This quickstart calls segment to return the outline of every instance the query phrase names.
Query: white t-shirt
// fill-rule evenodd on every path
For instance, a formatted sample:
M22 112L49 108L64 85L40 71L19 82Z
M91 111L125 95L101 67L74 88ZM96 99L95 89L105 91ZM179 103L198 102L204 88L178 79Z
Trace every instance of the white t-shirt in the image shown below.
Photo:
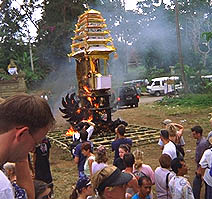
M92 174L95 174L96 172L101 170L107 166L107 164L105 163L99 163L98 165L98 163L94 161L92 164Z
M86 131L87 131L88 135L87 141L89 141L92 134L94 130L94 126L91 125ZM78 132L74 133L73 137L73 141L76 141L80 139L80 134L81 133Z
M90 175L90 171L88 161L91 160L95 161L95 157L96 156L92 155L90 157L86 159L86 161L84 165L84 172L87 177L90 177L91 173Z
M182 146L186 145L185 144L185 142L183 136L181 136L179 141L179 145ZM159 138L158 145L163 146L164 146L164 144L162 140L160 139Z
M176 176L172 177L172 178L169 183L169 188L172 198L173 199L194 199L194 197L193 193L192 188L188 180L185 178L181 176Z
M205 171L204 176L203 178L206 183L210 186L212 187L212 178L209 173L210 169L209 168L211 167L212 163L212 149L207 149L203 154L201 159L199 163L200 164L202 168L206 168Z
M176 151L176 147L170 140L168 143L164 145L164 150L163 148L162 154L166 154L170 156L172 160L177 157Z
M169 192L166 187L166 177L169 172L168 179L168 183L172 177L175 176L175 173L170 171L167 169L159 167L157 167L155 171L155 181L157 196L158 199L171 199L170 190ZM167 191L168 191L168 197L167 196Z
M13 188L10 182L3 172L0 169L0 199L14 199L14 193Z

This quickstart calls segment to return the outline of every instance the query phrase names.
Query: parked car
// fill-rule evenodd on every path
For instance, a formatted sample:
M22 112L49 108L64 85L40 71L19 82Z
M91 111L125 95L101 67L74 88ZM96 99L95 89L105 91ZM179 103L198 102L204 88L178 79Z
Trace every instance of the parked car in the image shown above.
M140 97L138 92L135 86L124 86L119 88L118 88L117 92L117 96L115 106L118 107L125 106L129 106L134 107L132 106L138 107L139 99Z
M159 96L161 95L171 93L176 93L183 89L182 83L179 78L180 77L174 76L170 76L172 77L161 77L152 79L149 83L146 88L148 93L151 93L149 94Z

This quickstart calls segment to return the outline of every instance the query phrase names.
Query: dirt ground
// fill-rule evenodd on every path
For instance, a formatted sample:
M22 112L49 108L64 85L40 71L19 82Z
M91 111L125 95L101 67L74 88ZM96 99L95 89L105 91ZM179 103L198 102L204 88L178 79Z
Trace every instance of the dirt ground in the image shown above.
M195 164L194 160L195 150L195 146L196 140L194 140L191 133L190 128L196 125L201 125L204 130L204 136L206 136L210 130L209 119L209 113L212 112L212 107L207 109L193 108L170 107L166 106L161 107L154 103L155 100L159 100L162 98L148 97L144 96L140 98L140 103L138 108L134 108L124 109L119 110L113 114L113 119L120 118L126 121L130 124L137 124L148 127L162 128L161 121L168 118L175 122L183 125L185 129L184 132L184 138L186 143L184 148L186 153L185 158L187 164L189 169L187 177L188 177L191 183L193 179L195 171ZM50 155L51 167L55 188L55 198L60 199L68 199L71 192L72 187L75 183L77 179L77 168L70 154L70 153L63 151L55 146L53 146L51 150L51 157ZM140 146L144 153L144 163L150 165L154 171L159 164L158 159L162 153L156 142L155 144ZM68 125L61 117L59 113L56 118L57 118L58 128L62 128L65 129ZM110 157L110 164L113 158L113 154L111 151L107 151ZM203 199L204 188L201 195ZM156 189L153 185L153 191Z

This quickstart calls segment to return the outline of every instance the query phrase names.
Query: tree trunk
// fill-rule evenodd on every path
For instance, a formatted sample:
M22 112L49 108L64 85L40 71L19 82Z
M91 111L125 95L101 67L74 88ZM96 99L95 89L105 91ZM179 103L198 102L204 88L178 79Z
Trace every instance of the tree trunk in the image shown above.
M178 2L179 1L175 0L175 11L176 17L175 15L176 21L176 30L177 38L178 54L179 60L181 71L182 81L184 88L184 92L187 93L188 93L189 89L188 90L188 85L186 79L184 69L183 57L182 53L181 40L180 32L179 23L179 17L178 19L179 13Z

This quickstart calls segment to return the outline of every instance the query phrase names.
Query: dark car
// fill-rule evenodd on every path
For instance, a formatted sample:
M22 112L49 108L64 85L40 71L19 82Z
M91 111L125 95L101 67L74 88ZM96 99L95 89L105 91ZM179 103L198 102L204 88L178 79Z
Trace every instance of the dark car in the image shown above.
M139 99L140 96L139 95L135 86L125 86L118 88L117 94L116 105L117 107L124 106L129 106L134 107L132 106L138 107Z

